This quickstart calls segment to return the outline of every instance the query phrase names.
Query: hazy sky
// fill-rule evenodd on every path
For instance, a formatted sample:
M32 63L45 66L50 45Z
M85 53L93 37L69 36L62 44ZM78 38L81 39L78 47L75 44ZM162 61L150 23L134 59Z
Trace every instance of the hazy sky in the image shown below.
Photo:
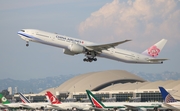
M44 78L42 77L70 74L81 74L91 72L109 70L117 69L120 70L126 70L132 72L160 73L166 71L180 72L180 17L180 0L100 0L44 0L33 0L29 1L19 0L11 1L5 0L1 0L0 5L0 38L1 36L0 45L0 69L1 79L6 78L13 78L19 80L33 78ZM98 58L98 62L87 63L89 62L83 62L84 54L73 56L63 54L62 49L31 42L29 47L25 46L26 42L21 39L17 34L18 31L25 28L29 28L42 30L52 32L56 32L60 34L99 43L115 42L127 39L131 39L133 41L117 46L121 48L134 51L141 53L150 46L163 38L168 39L168 42L158 57L161 58L167 58L170 59L162 64L155 65L143 64L129 64L101 58Z

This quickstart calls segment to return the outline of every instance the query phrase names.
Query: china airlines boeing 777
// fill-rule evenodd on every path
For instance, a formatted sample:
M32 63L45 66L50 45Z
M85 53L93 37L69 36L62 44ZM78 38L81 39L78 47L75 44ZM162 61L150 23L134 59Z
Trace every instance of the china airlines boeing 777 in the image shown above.
M159 54L160 52L163 48L167 41L166 39L163 39L146 50L142 53L141 54L134 52L116 48L114 47L116 46L123 43L130 41L132 40L126 40L118 42L111 43L105 44L98 44L79 39L73 38L66 36L60 35L55 33L51 33L39 30L33 29L24 29L20 31L19 30L18 34L21 38L27 42L26 46L29 46L29 41L40 43L44 44L61 48L63 48L63 50L64 54L71 55L81 54L81 53L85 54L86 58L83 59L83 60L88 62L97 61L97 60L96 56L101 57L102 57L118 61L120 61L128 63L132 63L151 64L159 64L164 63L162 62L168 59L160 59L156 58Z

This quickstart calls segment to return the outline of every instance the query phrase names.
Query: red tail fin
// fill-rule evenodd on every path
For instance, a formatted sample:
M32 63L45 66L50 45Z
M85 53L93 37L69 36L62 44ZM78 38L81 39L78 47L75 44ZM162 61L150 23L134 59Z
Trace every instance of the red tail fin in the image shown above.
M52 104L61 104L61 102L49 91L47 91L46 93L46 97L47 95L49 99L51 103Z

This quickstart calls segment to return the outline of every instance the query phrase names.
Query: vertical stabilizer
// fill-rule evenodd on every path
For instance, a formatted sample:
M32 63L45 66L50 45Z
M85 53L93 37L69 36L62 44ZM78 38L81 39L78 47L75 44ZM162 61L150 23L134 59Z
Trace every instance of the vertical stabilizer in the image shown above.
M161 40L152 46L145 50L142 54L147 55L153 57L157 57L162 50L165 45L167 41L166 39L163 39Z
M32 103L20 92L19 94L20 98L23 103Z
M166 91L163 87L159 87L159 89L160 89L163 100L165 103L176 102L176 100Z
M45 95L50 99L47 100L50 100L51 104L61 104L61 102L49 91L47 91Z
M5 104L11 103L2 95L4 94L0 94L0 103Z
M104 104L102 103L101 102L101 101L96 98L91 92L92 91L86 90L86 92L93 106L97 108L105 108Z

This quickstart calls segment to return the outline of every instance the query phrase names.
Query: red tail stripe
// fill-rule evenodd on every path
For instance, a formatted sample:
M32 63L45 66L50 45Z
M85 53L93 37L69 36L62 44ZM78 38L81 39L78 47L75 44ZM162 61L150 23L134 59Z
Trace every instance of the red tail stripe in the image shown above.
M52 104L61 104L61 103L51 92L47 91L46 95L47 95Z

